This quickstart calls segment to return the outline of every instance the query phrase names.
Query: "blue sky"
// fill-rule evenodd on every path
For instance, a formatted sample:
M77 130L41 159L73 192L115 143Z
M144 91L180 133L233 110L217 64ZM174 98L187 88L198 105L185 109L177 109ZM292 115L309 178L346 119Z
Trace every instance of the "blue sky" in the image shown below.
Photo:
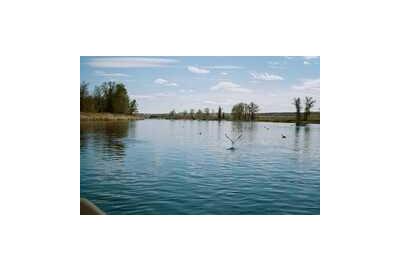
M312 96L318 101L314 110L320 110L320 58L316 56L228 57L153 57L81 57L80 70L81 81L88 81L91 92L96 84L98 85L105 81L123 82L127 87L130 97L137 99L141 113L166 113L174 109L178 112L185 110L210 108L216 110L219 105L223 107L224 111L229 112L234 104L240 102L254 102L260 105L261 112L281 112L294 111L294 107L291 103L294 97Z

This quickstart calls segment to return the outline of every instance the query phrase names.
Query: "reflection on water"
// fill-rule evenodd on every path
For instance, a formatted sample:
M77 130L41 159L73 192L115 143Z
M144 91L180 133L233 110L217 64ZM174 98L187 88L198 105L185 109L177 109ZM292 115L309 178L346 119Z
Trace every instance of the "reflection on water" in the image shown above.
M134 122L82 122L80 138L81 166L81 195L93 201L109 214L319 214L319 125L299 126L287 124L255 122L152 120ZM243 138L238 142L236 151L226 151L231 143L225 138L224 133L235 136L243 133ZM281 134L285 134L287 138L282 140Z
M81 123L81 148L86 149L90 140L96 147L95 149L101 153L97 153L106 157L112 157L116 159L121 159L125 156L126 141L123 139L128 136L130 137L134 137L136 128L135 129L136 122L132 121L131 122L127 121L85 121Z

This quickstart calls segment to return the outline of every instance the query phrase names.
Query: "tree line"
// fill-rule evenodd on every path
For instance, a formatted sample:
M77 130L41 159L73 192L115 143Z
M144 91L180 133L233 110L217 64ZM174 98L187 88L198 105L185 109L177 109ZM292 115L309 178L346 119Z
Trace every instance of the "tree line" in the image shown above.
M259 110L259 106L253 102L250 102L249 104L241 102L233 106L232 109L231 113L233 120L237 120L252 121L256 120L256 114Z
M89 94L89 84L84 81L80 83L80 112L96 112L100 113L105 112L119 114L134 114L138 113L138 105L135 99L130 100L126 86L122 83L116 83L112 81L102 83L102 84L94 88L93 94Z
M208 108L200 109L196 110L192 109L181 112L177 112L174 110L170 111L166 116L166 118L171 119L179 119L202 120L226 120L249 121L254 121L269 118L265 116L256 115L260 110L260 106L253 102L247 103L241 102L234 105L230 113L224 113L221 106L219 106L217 112ZM301 98L299 97L293 99L293 104L296 109L296 122L299 123L303 121L305 122L309 120L311 114L311 110L315 105L316 101L314 98L306 96L304 99L304 112L302 112L303 107Z
M177 112L173 110L168 113L168 119L180 119L203 120L231 120L252 121L256 120L256 114L259 110L259 106L253 102L249 103L249 104L241 102L233 106L230 114L226 114L223 111L221 106L219 106L217 112L208 108L201 109L195 110L196 109L185 110L182 112Z
M216 114L214 110L210 110L210 108L207 108L195 110L196 109L185 110L182 112L177 112L173 110L168 113L168 118L171 119L178 119L199 120L220 120L225 119L225 113L222 112L222 108L220 106L217 113Z

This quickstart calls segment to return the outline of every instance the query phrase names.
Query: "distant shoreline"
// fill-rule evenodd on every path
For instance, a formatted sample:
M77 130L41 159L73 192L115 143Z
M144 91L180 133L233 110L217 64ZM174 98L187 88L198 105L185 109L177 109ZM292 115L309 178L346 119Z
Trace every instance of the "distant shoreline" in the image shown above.
M272 113L260 113L256 114L256 118L253 122L266 122L289 123L296 123L296 113L288 112L276 112ZM218 121L217 116L204 117L200 119L192 119L188 117L174 116L176 117L172 118L167 114L144 114L145 119L154 119L177 120L188 120L211 121ZM300 125L309 124L320 124L320 112L311 112L309 119L305 121L300 119L299 123ZM230 114L226 114L226 116L223 120L222 118L221 121L237 121L231 119ZM305 119L303 113L301 115L301 119ZM250 121L243 120L243 122L248 122Z
M210 121L218 121L217 117L213 117L201 119L175 118L169 118L167 114L154 114L126 115L122 114L102 113L94 113L80 112L80 121L105 121L136 120L153 119L176 120L187 120ZM288 113L262 113L258 114L254 122L264 122L287 123L296 123L296 117L295 113ZM320 112L313 112L308 120L299 122L300 125L309 124L320 124ZM220 120L223 121L236 121L229 118Z
M128 115L122 114L102 113L95 113L81 112L80 115L80 120L83 121L102 121L131 120L143 120L145 119L143 115Z

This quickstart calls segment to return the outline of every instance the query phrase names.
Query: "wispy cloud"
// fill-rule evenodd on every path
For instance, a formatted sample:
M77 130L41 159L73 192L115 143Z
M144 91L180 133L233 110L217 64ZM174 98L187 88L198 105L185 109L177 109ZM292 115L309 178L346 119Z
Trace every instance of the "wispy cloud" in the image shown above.
M157 79L155 79L154 82L156 84L166 86L178 86L178 84L174 82L171 82L165 79L159 78Z
M207 66L204 68L213 69L241 69L244 67L232 65L215 65L213 66Z
M239 87L241 86L232 82L226 81L222 81L224 82L220 82L210 88L210 90L217 91L223 91L234 92L238 92L249 93L253 91L250 89Z
M161 58L157 58L135 57L101 57L90 59L87 63L89 66L97 68L138 68L161 67L165 67L170 66L179 62L179 61L175 59Z
M318 56L304 56L304 59L309 60L313 59L317 59L320 57Z
M192 93L195 91L192 89L180 89L179 92L184 93Z
M210 72L209 70L200 68L193 66L188 66L187 69L191 72L197 74L206 74Z
M229 74L226 72L221 72L220 75L221 75L225 76Z
M304 65L308 65L312 64L308 61L304 61L304 63L303 61Z
M276 80L284 80L284 78L278 75L270 74L266 72L264 73L250 72L250 74L254 79L259 80L269 81Z
M107 77L129 77L129 75L128 74L120 73L114 73L106 72L99 70L95 70L94 72L96 76Z
M319 78L317 79L303 79L301 84L296 85L292 86L292 89L297 90L307 90L316 91L320 91L320 80Z

